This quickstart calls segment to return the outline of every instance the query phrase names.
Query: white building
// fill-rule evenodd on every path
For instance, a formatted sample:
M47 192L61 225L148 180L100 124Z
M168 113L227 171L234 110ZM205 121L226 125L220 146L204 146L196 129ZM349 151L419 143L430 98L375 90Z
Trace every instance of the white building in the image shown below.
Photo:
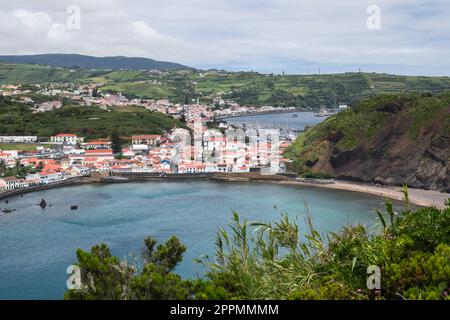
M178 166L178 173L186 173L190 174L195 173L205 173L205 165L204 165L200 163L191 163L189 164L182 164Z
M39 184L46 184L53 183L65 180L65 176L64 173L60 172L51 172L45 173L41 172L34 175L30 175L26 178L30 180L39 179Z
M84 138L79 137L75 134L67 134L63 133L65 134L59 134L51 137L51 142L59 143L63 143L70 144L74 145L78 143L83 142Z
M23 179L19 179L14 177L2 177L4 178L0 178L0 184L4 186L3 188L5 188L2 190L11 190L28 187L28 183Z
M37 142L37 136L0 136L0 143L33 143Z

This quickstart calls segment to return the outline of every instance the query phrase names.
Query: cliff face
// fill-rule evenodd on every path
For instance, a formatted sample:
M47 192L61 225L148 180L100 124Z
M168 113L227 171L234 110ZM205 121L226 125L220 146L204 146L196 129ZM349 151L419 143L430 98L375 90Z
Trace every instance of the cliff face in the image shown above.
M293 160L293 168L299 172L321 172L343 179L382 183L388 185L399 185L406 183L413 188L438 189L450 190L450 92L436 96L414 94L406 96L381 96L363 102L344 112L332 117L301 135L290 149L290 155Z

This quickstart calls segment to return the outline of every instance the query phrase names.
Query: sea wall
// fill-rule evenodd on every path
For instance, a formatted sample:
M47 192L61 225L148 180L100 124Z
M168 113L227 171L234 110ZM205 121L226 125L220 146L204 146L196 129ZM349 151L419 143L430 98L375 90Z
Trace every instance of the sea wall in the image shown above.
M118 173L113 176L125 178L129 181L169 181L192 180L205 180L228 181L234 182L257 181L275 181L290 180L293 178L288 175L263 175L258 172L247 172L243 173L206 173L184 174L166 174L162 175L157 173ZM108 183L109 182L114 182L107 179L102 179L102 182Z
M297 108L294 110L279 110L275 111L255 112L251 112L239 114L231 115L218 116L216 120L224 120L228 119L235 118L250 116L266 115L275 114L293 113L300 112L313 112L310 110L306 110L301 108Z
M13 190L5 191L0 192L0 200L19 195L32 192L38 191L55 188L66 186L76 185L86 183L88 183L88 181L84 180L80 177L75 177L77 178L71 178L64 181L49 184L45 185L34 186L26 188Z
M151 181L174 180L178 181L183 180L190 180L194 179L197 180L201 179L208 180L214 178L214 173L207 173L185 174L166 174L162 175L159 173L116 173L113 175L125 178L131 181ZM102 180L102 182L109 182L107 179L106 180Z

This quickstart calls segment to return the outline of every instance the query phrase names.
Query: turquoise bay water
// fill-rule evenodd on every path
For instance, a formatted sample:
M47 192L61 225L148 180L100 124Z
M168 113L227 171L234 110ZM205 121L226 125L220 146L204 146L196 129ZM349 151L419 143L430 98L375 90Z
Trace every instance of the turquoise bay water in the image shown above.
M0 299L61 299L65 291L66 269L69 265L76 262L75 252L78 247L88 251L91 246L101 242L108 243L114 256L125 257L131 252L139 253L144 237L151 235L161 242L176 234L188 248L183 263L176 269L182 276L193 277L204 272L203 266L193 263L194 259L206 254L213 255L216 230L230 223L233 209L251 221L257 220L272 221L280 217L280 212L287 213L304 227L304 202L308 203L314 224L320 232L337 231L345 224L359 222L365 224L372 224L377 218L371 209L382 207L382 198L357 193L306 187L286 186L271 184L238 184L201 181L185 182L158 182L100 185L87 185L42 191L9 199L9 205L0 200L0 208L15 208L16 212L8 214L0 214ZM42 209L35 205L42 197L52 206ZM74 212L70 210L70 204L77 204L80 208Z

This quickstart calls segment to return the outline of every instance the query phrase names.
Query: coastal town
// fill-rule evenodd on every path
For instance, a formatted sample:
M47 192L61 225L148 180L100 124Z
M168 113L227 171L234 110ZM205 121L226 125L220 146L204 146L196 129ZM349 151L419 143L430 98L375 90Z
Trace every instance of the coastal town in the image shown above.
M257 113L278 112L276 107L251 108L228 102L221 108L216 108L212 105L200 104L197 100L187 105L175 104L167 100L128 99L120 94L100 93L94 85L87 85L62 89L34 88L40 96L57 97L58 99L45 101L37 104L27 95L30 91L19 86L5 85L1 87L1 94L29 106L35 113L52 111L61 108L65 99L84 108L98 107L107 110L111 107L139 106L153 112L158 112L183 120L187 128L174 128L162 134L144 133L120 138L120 143L109 137L91 140L72 132L61 132L49 137L27 136L0 136L0 192L61 183L76 178L96 175L111 176L125 174L153 174L163 176L169 174L190 175L212 173L243 173L253 171L275 174L284 172L288 161L283 156L285 150L295 137L280 134L280 130L237 127L218 119L245 114ZM214 123L216 127L210 128L209 123Z
M12 85L14 84L0 85L0 96L11 98L13 101L29 105L34 113L53 111L63 107L63 100L79 106L96 106L102 109L107 110L112 107L140 106L152 111L160 112L177 118L181 117L186 110L186 105L178 103L172 103L167 99L148 99L128 98L120 92L102 92L100 88L105 85L102 83L93 83L80 85L61 83L54 83L47 86L37 84L32 86ZM223 98L223 92L217 94L205 96L204 99L210 103L207 109L214 109L213 113L207 112L205 116L227 117L252 114L276 113L285 112L292 112L298 109L294 107L254 106L241 105L232 100ZM48 97L43 101L38 102L33 99L33 95ZM189 104L200 105L198 98ZM196 111L192 109L191 113Z

